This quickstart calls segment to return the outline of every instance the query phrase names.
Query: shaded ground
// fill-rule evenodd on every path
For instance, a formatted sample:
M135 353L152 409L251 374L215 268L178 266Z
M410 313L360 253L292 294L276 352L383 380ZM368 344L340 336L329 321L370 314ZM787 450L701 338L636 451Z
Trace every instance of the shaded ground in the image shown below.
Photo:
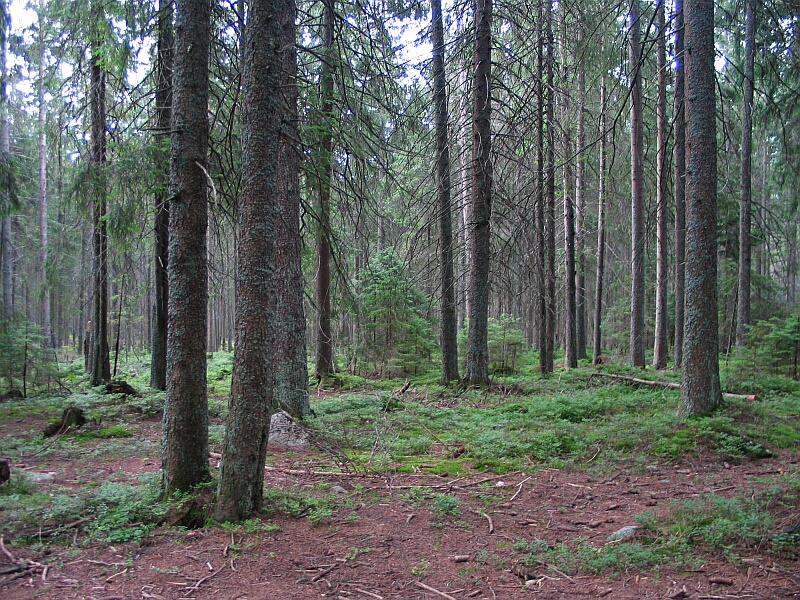
M28 598L77 599L273 599L292 598L387 599L482 598L486 599L653 598L800 598L800 567L796 550L775 551L771 544L735 549L737 560L726 559L722 548L704 553L708 560L691 568L666 563L653 568L619 566L609 575L570 574L556 565L531 558L533 549L584 547L607 548L609 534L637 523L633 518L647 511L664 512L673 500L733 495L748 490L759 494L787 469L797 472L798 451L782 451L769 459L727 465L711 454L643 465L621 464L615 473L601 476L550 469L496 475L477 473L461 478L418 473L390 477L328 474L332 461L315 449L271 448L266 479L272 488L332 497L333 511L309 511L297 518L277 517L235 528L184 529L166 526L138 542L110 543L95 542L84 533L85 523L46 523L13 534L31 536L27 544L15 546L6 534L5 545L11 556L0 556L0 572L13 568L12 559L34 561L45 567L0 575L0 597L4 600ZM107 440L65 445L58 439L45 457L33 455L12 467L13 472L48 473L37 486L61 494L94 481L134 481L139 473L159 470L160 419L131 419L125 424L135 436L116 441L106 450ZM0 435L31 439L46 425L48 415L20 416L0 425ZM799 512L777 514L776 532L793 524ZM5 530L6 517L0 516L0 531Z

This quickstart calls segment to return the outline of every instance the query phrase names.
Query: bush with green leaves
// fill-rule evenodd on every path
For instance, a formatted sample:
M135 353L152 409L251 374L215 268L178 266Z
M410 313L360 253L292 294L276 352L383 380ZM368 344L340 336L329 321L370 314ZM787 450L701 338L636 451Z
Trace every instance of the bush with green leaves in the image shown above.
M516 373L518 369L520 359L526 349L526 342L519 325L520 319L504 313L496 318L489 318L487 328L487 344L489 356L489 372L499 375ZM459 333L458 339L459 345L459 356L462 360L462 369L465 363L467 353L468 333L468 322Z
M31 390L41 388L48 385L60 376L53 351L43 347L45 341L38 326L21 317L0 320L0 376L5 382L7 389Z
M378 253L371 259L367 268L361 271L360 277L354 284L357 294L358 310L362 316L364 327L364 337L357 354L371 367L385 374L395 370L411 371L417 369L429 361L435 345L431 337L431 326L424 316L425 297L409 277L407 270L391 248Z

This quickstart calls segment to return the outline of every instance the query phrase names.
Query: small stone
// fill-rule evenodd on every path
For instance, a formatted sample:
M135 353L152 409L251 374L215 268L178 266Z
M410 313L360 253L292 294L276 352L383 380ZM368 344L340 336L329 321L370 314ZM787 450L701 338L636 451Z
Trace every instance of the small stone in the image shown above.
M334 485L329 489L332 491L339 494L343 494L347 493L347 490L343 487L338 485Z
M524 583L525 587L530 589L531 588L537 587L539 585L537 581L538 580L529 580Z
M636 533L639 527L637 526L626 526L607 536L608 541L619 541L629 539L633 537Z
M39 483L43 483L52 482L55 480L56 474L55 472L29 472L28 475L32 481Z
M503 481L498 481L495 483L495 487L502 488L502 487L506 487L506 483Z

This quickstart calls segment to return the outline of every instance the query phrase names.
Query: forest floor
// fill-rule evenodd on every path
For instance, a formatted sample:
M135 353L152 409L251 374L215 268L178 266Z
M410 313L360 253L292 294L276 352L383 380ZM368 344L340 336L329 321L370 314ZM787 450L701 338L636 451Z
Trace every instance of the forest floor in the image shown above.
M535 466L499 475L464 463L459 475L425 472L425 463L404 474L337 473L330 453L317 447L270 447L266 480L268 503L284 507L274 514L239 525L187 527L176 526L193 502L173 505L156 526L136 522L139 507L125 495L126 486L153 485L160 467L161 417L119 412L113 423L86 425L85 430L106 432L99 437L41 439L40 433L58 411L28 406L16 410L11 403L1 404L0 440L13 440L21 454L12 463L12 480L22 472L45 508L39 513L22 503L7 503L0 515L4 544L0 558L0 596L3 600L28 599L312 599L455 599L693 598L698 600L800 598L800 549L795 543L775 544L773 536L800 520L800 451L781 448L765 459L721 460L719 454L703 448L674 457L621 460L593 470L594 457L560 468ZM680 543L681 527L699 528L718 512L731 525L737 518L724 514L736 499L761 499L770 509L769 531L756 540L743 534L739 542L704 531L703 541L692 544L692 533ZM631 538L614 541L612 534L627 526L638 527ZM74 501L89 488L105 491L88 503ZM114 510L129 501L133 503L124 517ZM114 427L124 428L128 437L112 438ZM214 496L210 486L193 505ZM452 452L435 444L430 454ZM209 464L213 472L219 463L212 453ZM218 417L212 420L212 429L223 425ZM657 526L670 518L671 529Z

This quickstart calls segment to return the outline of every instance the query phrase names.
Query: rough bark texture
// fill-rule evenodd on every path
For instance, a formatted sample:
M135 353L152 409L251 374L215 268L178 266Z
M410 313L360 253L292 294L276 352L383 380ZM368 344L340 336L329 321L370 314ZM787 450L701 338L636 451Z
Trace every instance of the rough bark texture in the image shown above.
M474 384L484 384L489 383L487 331L488 324L491 204L492 199L491 128L491 40L492 0L475 0L475 42L473 54L473 83L472 166L473 179L471 221L470 226L472 230L471 245L470 294L472 305L472 313L469 325L467 358L465 380Z
M41 51L39 64L38 117L38 165L39 169L38 178L39 247L39 254L38 258L40 293L40 320L42 328L43 346L48 347L52 346L50 294L46 271L48 252L48 229L47 164L46 123L46 107L44 81L45 73L45 63L43 34L40 30L39 40ZM40 5L40 11L44 8Z
M0 159L7 163L10 159L10 147L6 84L6 46L8 15L6 1L0 0L0 17L2 21L0 25ZM0 219L0 245L2 249L2 277L3 313L6 318L10 318L14 313L13 290L13 259L12 220L9 215Z
M584 219L585 215L585 161L586 157L585 148L585 74L586 66L582 63L577 64L578 102L576 141L577 158L575 172L575 216L576 238L575 242L576 264L576 355L578 359L587 359L586 308L586 268ZM581 29L581 42L583 42L583 33Z
M746 0L745 7L746 30L743 93L743 112L741 154L739 242L738 297L736 332L736 346L742 346L746 343L747 326L751 321L750 313L751 303L750 299L752 250L751 225L752 215L751 200L752 164L752 117L753 109L756 0Z
M458 368L455 286L453 262L453 249L450 158L448 135L448 115L446 81L444 64L445 52L441 0L432 0L432 28L434 95L436 135L436 157L435 155L437 197L439 214L440 244L441 325L440 340L442 351L442 371L440 383L444 385L459 378Z
M168 296L169 200L168 194L169 162L165 152L159 152L161 163L159 188L155 196L156 210L154 229L155 236L154 245L154 298L152 319L151 364L150 387L161 390L166 390L167 332ZM172 71L174 48L174 39L172 21L173 17L172 0L161 0L158 16L158 40L157 53L155 126L157 130L155 143L159 144L170 128L172 109Z
M569 193L573 177L570 158L567 158L564 165L564 191L563 195L564 221L564 247L566 300L565 315L565 368L577 368L576 293L575 244L575 221L573 201ZM564 157L571 157L572 151L569 122L571 117L568 113L568 101L565 97L563 111L562 140Z
M106 152L106 93L105 74L99 59L99 41L92 44L92 57L90 69L90 94L91 116L90 173L92 183L93 241L93 310L91 334L90 380L93 387L111 379L108 337L108 239L106 222L107 194L105 178Z
M251 0L244 52L242 87L243 148L239 246L237 265L237 295L235 325L235 347L230 406L220 468L218 500L215 516L217 520L237 522L247 518L260 509L263 496L264 468L273 396L274 375L272 359L276 337L277 276L276 271L278 223L280 219L279 185L280 139L285 104L281 93L282 67L283 17L287 0Z
M630 362L633 367L645 367L645 330L644 307L645 294L644 279L645 241L644 218L643 163L643 132L641 76L640 68L641 52L639 17L640 13L639 0L631 0L629 14L629 60L631 89L630 93L631 103L630 119L631 139L631 294L630 335Z
M545 198L545 211L544 220L546 255L546 322L545 357L546 365L542 372L551 373L554 369L554 355L556 332L556 300L555 295L556 279L555 256L556 252L555 237L555 138L554 99L554 67L553 2L550 0L545 3L545 30L546 40L545 59L546 63L545 112L546 131Z
M282 118L278 170L278 188L279 218L276 224L277 232L276 278L278 292L276 314L276 334L274 358L275 387L274 398L275 404L296 418L302 419L310 413L308 390L308 371L306 349L306 324L303 303L304 280L301 265L300 210L300 157L297 74L296 7L294 0L283 0L281 25L283 38L281 49L282 66L281 79Z
M167 496L176 490L186 490L209 479L208 462L208 411L206 373L207 313L207 184L206 158L208 145L208 67L211 7L209 0L176 0L175 55L173 78L173 105L170 186L169 289L167 373L167 388L162 445L163 491Z
M605 245L606 161L606 91L605 80L601 84L600 96L601 116L600 152L598 170L599 174L598 199L597 246L596 263L595 312L594 319L593 352L592 364L597 366L601 361L601 327L602 305L604 273Z
M666 369L668 348L667 333L668 250L667 229L668 224L667 191L668 176L667 171L667 134L666 93L666 38L664 0L659 0L657 10L658 37L656 42L658 75L656 115L657 119L657 167L656 171L657 185L657 242L655 339L653 365L655 369Z
M537 17L538 28L537 33L537 76L535 80L537 104L537 157L535 213L537 253L536 270L537 291L536 304L536 328L538 333L537 346L539 353L539 368L541 373L549 373L552 369L548 360L547 349L547 291L545 266L546 258L545 193L545 99L544 76L545 71L544 60L544 32L542 7L540 3L538 10Z
M718 354L718 320L716 287L717 267L716 259L717 177L714 47L714 5L708 0L686 0L686 144L687 148L686 189L686 316L682 394L679 413L685 416L704 413L716 408L721 402Z
M675 207L675 325L674 368L678 369L682 366L684 329L685 299L685 173L686 162L684 89L685 89L684 54L684 23L683 0L675 0L674 7L675 46L674 50L675 56L673 62L675 67L674 116L674 185Z
M334 48L333 44L334 26L334 0L323 0L323 60L320 77L320 126L321 134L318 141L316 172L318 198L317 213L318 226L317 241L318 267L316 277L316 297L318 316L316 376L323 383L334 370L333 353L333 343L331 327L331 304L330 300L331 276L330 270L331 248L330 208L332 179L333 127Z

